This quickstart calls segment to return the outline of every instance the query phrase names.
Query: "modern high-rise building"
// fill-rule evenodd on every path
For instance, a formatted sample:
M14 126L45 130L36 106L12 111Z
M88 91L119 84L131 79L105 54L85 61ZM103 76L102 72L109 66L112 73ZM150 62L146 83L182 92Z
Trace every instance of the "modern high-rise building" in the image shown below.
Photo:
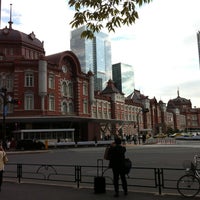
M93 39L89 39L81 38L81 33L87 28L84 26L79 28L72 31L71 32L70 46L71 50L75 53L78 58L83 72L86 73L91 70L94 74L94 84L95 82L94 88L95 90L99 90L101 91L105 87L108 80L111 79L111 72L112 68L111 59L111 43L107 34L101 32L97 33L95 33L95 35Z
M127 96L133 92L134 88L134 71L133 66L126 64L121 63L117 63L112 65L112 73L113 81L115 82L115 86L122 92Z

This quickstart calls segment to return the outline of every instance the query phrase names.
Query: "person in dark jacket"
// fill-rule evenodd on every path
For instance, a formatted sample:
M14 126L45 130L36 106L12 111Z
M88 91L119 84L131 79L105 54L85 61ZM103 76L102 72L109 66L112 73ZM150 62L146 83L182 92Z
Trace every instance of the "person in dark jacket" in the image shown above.
M112 167L113 175L113 182L115 191L115 195L113 196L118 197L119 195L119 176L121 179L122 185L124 193L124 195L127 195L127 182L125 174L125 164L124 166L125 160L125 156L126 148L123 146L121 144L122 141L121 140L118 136L115 140L114 144L111 145L109 153L110 159L110 161L109 165L111 169Z

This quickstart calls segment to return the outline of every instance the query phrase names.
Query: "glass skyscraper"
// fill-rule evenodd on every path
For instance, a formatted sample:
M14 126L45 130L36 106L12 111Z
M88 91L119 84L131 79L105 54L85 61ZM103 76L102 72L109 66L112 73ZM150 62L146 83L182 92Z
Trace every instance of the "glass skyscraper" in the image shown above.
M113 80L117 89L118 89L126 95L124 96L127 96L131 94L134 90L134 70L132 65L124 64L122 63L112 64L112 74Z
M83 72L86 73L90 70L94 73L94 84L95 90L100 90L100 91L104 89L108 80L111 79L111 72L112 68L111 59L111 42L110 42L107 34L101 32L97 33L95 33L95 35L93 39L89 39L81 38L81 33L87 28L84 26L79 28L72 31L71 32L70 46L71 50L75 53L78 58Z

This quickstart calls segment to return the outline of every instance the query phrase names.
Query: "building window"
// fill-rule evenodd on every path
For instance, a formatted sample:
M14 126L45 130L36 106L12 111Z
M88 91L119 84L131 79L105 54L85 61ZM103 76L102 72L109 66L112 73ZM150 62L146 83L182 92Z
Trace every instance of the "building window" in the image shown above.
M6 77L6 87L8 91L12 91L13 87L13 80L12 75L11 77L10 75Z
M62 105L62 112L65 114L70 113L68 114L72 114L74 111L74 106L73 102L63 102Z
M49 98L49 109L50 111L54 111L55 109L55 100L54 95L50 95Z
M34 108L34 98L32 94L26 94L25 97L25 110L33 110Z
M86 114L88 113L88 102L85 98L85 100L83 100L83 113Z
M65 102L63 102L62 107L62 111L65 115L67 112L67 103Z
M64 81L62 83L62 92L63 96L64 96L67 97L65 96L69 97L73 97L73 86L72 82Z
M25 74L25 87L33 87L34 85L34 77L33 73L29 72Z
M83 82L83 95L87 96L88 94L88 86L87 82Z
M73 97L73 85L70 81L68 85L69 93L69 97Z
M193 127L198 126L198 125L197 121L192 121L192 125Z
M0 76L0 87L4 87L8 90L6 91L12 91L13 87L13 80L12 75L8 75L4 76Z
M54 89L55 87L55 79L53 74L50 74L49 77L49 82L48 80L49 84L49 88Z
M73 113L74 111L74 106L73 102L70 102L69 105L69 113Z
M192 120L197 120L197 115L192 115Z
M62 84L62 90L63 96L67 96L67 83L64 81Z

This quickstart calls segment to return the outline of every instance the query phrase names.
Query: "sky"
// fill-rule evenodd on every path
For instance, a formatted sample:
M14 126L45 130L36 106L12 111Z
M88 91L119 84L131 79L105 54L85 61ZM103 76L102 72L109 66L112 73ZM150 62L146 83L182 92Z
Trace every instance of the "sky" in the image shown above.
M200 108L200 72L198 51L196 34L200 29L200 16L199 12L200 4L200 0L154 0L150 3L138 8L139 18L134 25L129 27L124 26L109 34L111 42L112 54L112 64L120 62L134 66L134 75L135 89L140 90L142 94L166 103L171 99L177 98L178 92L181 97L191 100L192 106ZM73 17L73 10L68 8L67 0L61 0L57 1L49 0L2 0L1 24L1 28L7 26L10 19L10 4L12 4L12 14L13 28L28 34L33 31L38 39L44 42L44 47L47 55L70 50L70 31L72 30L69 24Z

